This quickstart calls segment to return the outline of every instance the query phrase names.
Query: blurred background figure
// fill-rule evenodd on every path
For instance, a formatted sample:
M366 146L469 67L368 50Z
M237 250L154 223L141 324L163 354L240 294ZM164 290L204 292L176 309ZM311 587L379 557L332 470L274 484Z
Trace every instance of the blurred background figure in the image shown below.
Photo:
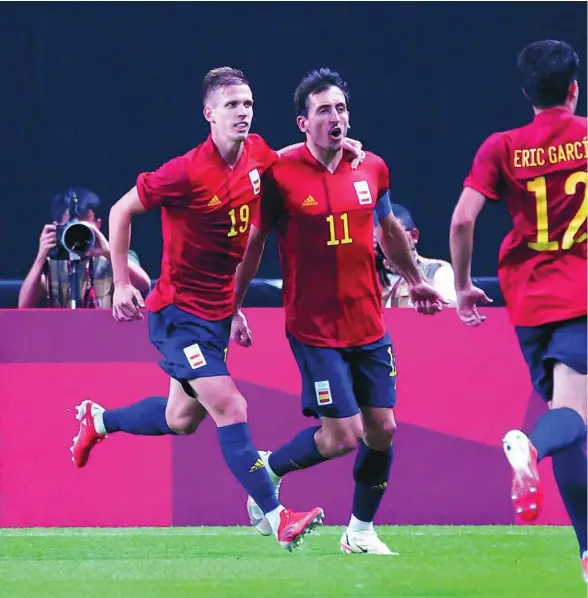
M441 259L426 258L418 254L416 247L420 237L420 233L409 210L400 204L392 204L393 213L400 222L405 231L410 246L421 271L430 284L440 293L450 306L456 306L456 296L454 286L454 274L451 264ZM412 307L406 281L397 274L393 266L384 256L374 236L374 242L376 254L377 268L382 289L382 299L385 307Z
M18 308L52 307L57 308L111 308L114 288L111 263L109 242L101 231L101 202L97 195L88 189L73 187L56 194L51 203L52 223L45 225L40 235L38 252L31 268L20 289L18 303ZM132 284L144 294L150 290L150 277L141 267L136 253L129 251L129 264Z

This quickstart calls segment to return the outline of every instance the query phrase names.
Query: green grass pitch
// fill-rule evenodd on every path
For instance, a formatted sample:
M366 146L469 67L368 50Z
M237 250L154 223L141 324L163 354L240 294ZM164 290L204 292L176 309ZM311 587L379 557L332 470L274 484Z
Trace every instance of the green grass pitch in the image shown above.
M288 554L271 538L264 538L248 528L201 527L196 528L0 529L0 595L9 598L151 598L159 597L230 598L391 598L437 597L452 598L581 598L587 596L572 528L538 527L488 527L382 526L377 528L381 537L399 556L346 555L339 553L340 527L323 527L307 538L300 551Z

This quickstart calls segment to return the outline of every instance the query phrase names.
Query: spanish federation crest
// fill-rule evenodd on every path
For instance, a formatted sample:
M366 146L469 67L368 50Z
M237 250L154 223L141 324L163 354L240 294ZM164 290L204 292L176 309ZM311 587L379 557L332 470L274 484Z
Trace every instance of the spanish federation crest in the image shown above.
M254 195L258 195L260 193L261 185L260 177L259 173L257 169L255 169L249 172L249 176L253 189Z
M364 205L368 205L372 204L372 198L369 186L367 181L364 180L360 181L354 182L354 185L359 204Z

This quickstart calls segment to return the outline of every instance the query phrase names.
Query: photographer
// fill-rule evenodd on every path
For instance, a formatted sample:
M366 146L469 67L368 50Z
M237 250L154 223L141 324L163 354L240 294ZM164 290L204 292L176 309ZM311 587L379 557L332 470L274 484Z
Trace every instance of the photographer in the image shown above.
M456 305L456 296L454 286L454 273L451 264L441 259L425 258L418 253L416 247L419 241L420 233L409 210L398 204L392 204L392 210L405 232L410 246L418 266L428 282L441 294L448 305L452 307ZM386 259L374 236L374 246L376 257L376 267L382 291L382 300L385 307L413 307L410 300L408 286L405 280L401 278L390 263Z
M38 254L20 289L18 308L52 307L57 308L79 307L84 308L111 308L114 288L108 240L100 230L102 222L100 218L100 200L96 194L84 188L71 188L66 191L58 193L51 202L52 224L45 225L41 233ZM150 280L148 274L140 267L138 258L134 252L129 251L129 267L132 285L144 293L150 291ZM72 281L76 281L80 291L72 293Z

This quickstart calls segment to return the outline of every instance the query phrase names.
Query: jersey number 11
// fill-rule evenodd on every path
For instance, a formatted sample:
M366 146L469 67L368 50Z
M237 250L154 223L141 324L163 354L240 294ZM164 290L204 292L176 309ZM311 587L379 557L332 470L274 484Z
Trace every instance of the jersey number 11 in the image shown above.
M335 215L329 215L326 219L329 225L329 239L326 246L335 246L340 244L348 244L354 242L349 233L348 213L342 213L339 218L342 222L342 228L343 236L339 240L337 233Z

